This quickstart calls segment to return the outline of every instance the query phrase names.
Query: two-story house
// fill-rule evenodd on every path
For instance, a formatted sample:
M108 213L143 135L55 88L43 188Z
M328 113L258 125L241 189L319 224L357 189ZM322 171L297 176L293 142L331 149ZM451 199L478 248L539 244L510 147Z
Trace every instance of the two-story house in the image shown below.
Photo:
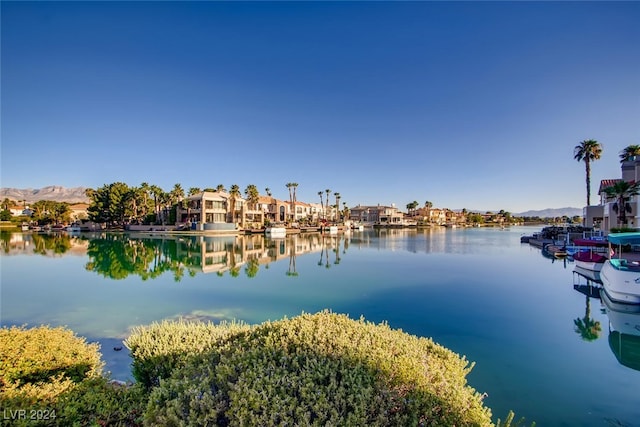
M599 205L584 206L583 211L584 226L599 228L607 234L612 228L626 227L631 228L640 228L640 196L632 196L628 202L628 209L625 213L625 223L620 222L622 219L617 206L617 199L608 196L605 190L620 181L633 182L637 182L640 178L640 157L636 156L627 161L622 162L621 167L621 178L601 180L598 191L599 201Z
M376 205L378 206L363 206L359 205L350 209L349 220L366 225L373 225L384 226L403 225L404 214L396 207L394 205L390 206Z

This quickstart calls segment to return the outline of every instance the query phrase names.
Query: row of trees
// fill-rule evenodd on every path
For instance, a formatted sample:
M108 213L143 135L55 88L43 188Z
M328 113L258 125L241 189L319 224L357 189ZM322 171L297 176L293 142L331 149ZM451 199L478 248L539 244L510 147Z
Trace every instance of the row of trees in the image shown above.
M259 201L260 193L256 185L250 184L241 192L240 187L234 183L228 190L221 184L214 188L206 188L192 187L185 193L183 187L178 183L168 192L155 185L150 185L146 182L138 186L130 186L122 182L115 182L96 189L88 189L86 194L91 201L88 211L89 219L96 222L112 225L130 223L152 223L161 224L172 223L176 221L176 207L180 206L188 210L187 197L197 194L203 191L212 192L225 192L229 194L229 212L236 212L236 203L243 193L249 210L255 210ZM285 185L289 192L289 199L291 216L293 220L293 209L297 201L296 192L298 184L293 181ZM329 197L332 193L330 189L318 192L324 210L323 217L329 212ZM336 210L340 205L340 193L334 192ZM272 195L269 187L264 189L268 197ZM326 205L321 197L326 192ZM229 221L238 220L232 214Z
M30 206L31 216L22 215L16 218L12 216L10 209L12 206L10 199L5 199L2 204L2 211L0 211L0 220L5 221L12 220L30 222L36 222L41 225L50 224L62 224L71 222L71 217L72 213L69 203L44 200L36 202Z
M626 214L632 212L631 205L628 203L633 196L640 194L640 182L633 181L629 182L621 180L615 183L604 190L608 198L610 198L617 201L612 208L617 213L619 225L625 226L627 221ZM581 142L574 147L574 159L585 164L587 202L587 206L591 205L590 201L591 191L591 162L601 159L603 150L601 145L597 140L589 139ZM640 156L640 145L629 145L619 153L620 163L630 160L637 156Z

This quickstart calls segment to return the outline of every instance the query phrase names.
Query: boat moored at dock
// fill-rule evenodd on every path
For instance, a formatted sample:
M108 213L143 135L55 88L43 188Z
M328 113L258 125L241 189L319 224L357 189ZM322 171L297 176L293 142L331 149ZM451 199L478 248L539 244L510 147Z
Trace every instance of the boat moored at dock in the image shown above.
M605 261L600 272L600 277L603 283L604 290L614 302L640 304L640 262L622 258L622 246L631 245L640 245L640 232L633 232L629 233L612 233L608 235L610 250L612 245L618 245L617 257Z

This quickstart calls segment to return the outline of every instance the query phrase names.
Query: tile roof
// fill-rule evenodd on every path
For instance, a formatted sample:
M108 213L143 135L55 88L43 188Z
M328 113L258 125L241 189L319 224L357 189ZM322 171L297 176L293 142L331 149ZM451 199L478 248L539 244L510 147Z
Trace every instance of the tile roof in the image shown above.
M622 179L602 179L600 183L600 187L598 191L598 193L602 193L605 189L614 185L618 182L622 181Z

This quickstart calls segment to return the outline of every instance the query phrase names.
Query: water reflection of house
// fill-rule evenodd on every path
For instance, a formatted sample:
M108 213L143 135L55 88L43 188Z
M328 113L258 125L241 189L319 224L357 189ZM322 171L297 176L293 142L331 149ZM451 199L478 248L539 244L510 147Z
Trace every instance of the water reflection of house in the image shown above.
M180 239L177 248L177 259L183 259L192 268L196 268L205 273L222 272L239 267L254 259L260 264L266 264L302 254L321 251L330 241L317 233L311 234L295 234L283 239L268 239L261 235L213 236L194 236Z

